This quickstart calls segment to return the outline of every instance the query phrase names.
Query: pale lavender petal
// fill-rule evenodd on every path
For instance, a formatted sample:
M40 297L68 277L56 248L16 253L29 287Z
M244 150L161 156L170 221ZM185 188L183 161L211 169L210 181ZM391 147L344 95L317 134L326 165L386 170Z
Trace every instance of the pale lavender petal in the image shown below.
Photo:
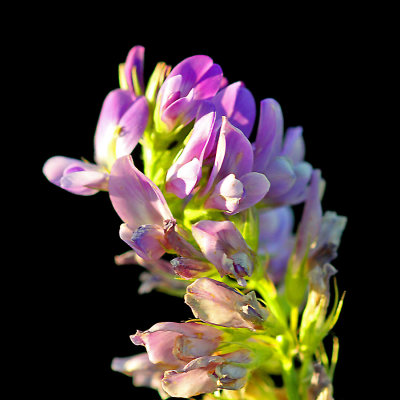
M131 154L133 150L142 136L148 121L149 111L147 101L145 97L141 95L124 114L118 124L121 128L116 141L116 145L115 154L116 158Z
M220 181L215 187L213 192L204 204L204 208L209 209L216 209L232 213L237 212L238 207L241 200L244 194L244 187L241 181L237 179L234 174L230 174Z
M162 382L162 387L171 397L188 398L205 393L211 393L218 389L217 380L213 375L203 368L199 368L183 372L179 372L174 370L165 372Z
M224 159L218 174L218 176L222 178L232 173L239 177L247 173L252 171L253 163L253 150L250 142L242 132L231 124L229 122L225 116L223 118L219 140L225 141L225 149Z
M235 211L235 214L255 205L261 201L265 197L268 192L270 188L270 183L266 176L263 174L255 172L251 172L240 177L240 180L243 185L244 189L244 195L240 201L238 207Z
M182 257L178 257L171 260L171 264L175 273L180 277L184 279L192 279L200 277L203 274L209 272L212 267L209 263L204 262L194 259Z
M128 90L117 89L110 92L105 99L103 103L96 129L94 141L95 149L95 160L97 164L110 168L115 158L115 145L113 145L120 129L118 126L122 117L125 113L132 105L134 100Z
M139 256L145 260L157 260L165 253L166 249L166 245L164 237L164 233L162 227L155 225L142 225L134 231L132 235L130 240L131 246L136 252Z
M61 178L60 183L60 187L73 193L83 195L90 195L99 190L107 190L107 185L108 175L102 171L78 171L69 173L68 173Z
M50 182L71 192L72 193L82 195L91 195L97 193L101 189L106 189L106 182L107 176L101 168L94 164L67 157L59 156L54 156L46 161L43 167L43 173ZM75 175L79 173L82 177L71 177L71 175ZM66 180L66 176L70 176L70 180ZM81 183L78 183L81 178ZM91 186L86 186L88 184Z
M139 96L139 93L136 93L135 90L132 79L132 69L134 68L137 76L140 87L142 94L145 90L143 72L144 74L144 54L145 50L143 46L134 46L129 52L127 56L124 68L125 76L130 92L134 94L135 96Z
M131 156L128 155L117 159L112 168L109 181L109 188L110 198L114 208L122 220L127 223L130 229L134 231L141 225L152 224L163 226L164 220L173 218L166 202L160 190L154 183L135 167Z
M305 152L305 145L303 135L303 127L295 127L291 128L287 128L283 144L281 155L288 157L294 164L300 163L304 160Z
M241 130L246 137L249 137L253 128L256 114L256 106L254 98L250 91L246 88L242 82L236 82L226 87L222 90L218 92L212 100L216 107L218 117L225 116L227 117L229 122L236 127Z
M254 145L255 149L254 154L254 171L258 172L265 173L267 166L271 159L279 154L282 145L283 127L283 117L280 105L273 99L264 99L260 105L260 116L255 143Z
M273 199L286 193L292 188L296 181L296 175L291 162L288 158L280 156L273 159L271 163L269 164L265 173L269 180L271 184L271 186L267 196L268 199Z
M267 252L274 255L279 252L286 242L291 237L294 225L294 215L293 210L289 207L278 207L280 208L275 208L259 213L260 228L259 231L259 252L263 253Z
M213 129L216 115L214 106L210 103L204 102L200 108L192 131L189 140L178 159L170 168L167 173L166 180L166 191L171 192L181 198L188 196L200 180L202 165L206 150L210 143L213 143L215 139L215 133Z
M303 258L310 247L317 238L320 230L322 218L322 211L320 199L320 189L321 171L316 169L312 174L311 181L308 192L302 215L297 232L296 255L297 262L302 262Z

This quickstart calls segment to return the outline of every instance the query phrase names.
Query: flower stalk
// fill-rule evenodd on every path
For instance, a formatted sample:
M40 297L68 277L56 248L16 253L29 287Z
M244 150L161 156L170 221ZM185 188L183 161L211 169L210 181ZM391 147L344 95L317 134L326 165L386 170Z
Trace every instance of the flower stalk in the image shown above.
M338 359L339 340L334 337L331 359L325 352L323 341L338 320L343 303L334 278L334 297L331 305L331 277L337 273L331 262L335 259L347 218L330 211L323 213L322 200L325 184L321 171L305 161L305 144L302 127L284 127L282 108L274 99L266 98L259 105L258 126L254 126L257 115L257 103L242 81L229 83L220 66L207 56L199 55L187 58L172 68L163 62L158 63L146 84L144 80L144 47L136 46L129 51L125 62L119 65L119 87L109 93L104 101L95 133L94 163L60 156L52 157L43 167L44 174L50 182L72 193L84 196L107 192L113 207L121 219L120 237L128 247L128 252L115 257L117 265L135 265L145 269L140 278L139 294L154 290L180 297L192 310L194 319L184 322L161 322L130 336L134 345L144 347L146 351L140 354L113 358L112 369L132 377L134 385L154 388L163 399L170 397L187 398L204 394L204 400L217 399L317 400L333 398L333 376ZM131 152L141 145L142 170L136 165ZM295 205L302 205L302 215L296 227L293 211ZM254 130L255 141L249 140Z

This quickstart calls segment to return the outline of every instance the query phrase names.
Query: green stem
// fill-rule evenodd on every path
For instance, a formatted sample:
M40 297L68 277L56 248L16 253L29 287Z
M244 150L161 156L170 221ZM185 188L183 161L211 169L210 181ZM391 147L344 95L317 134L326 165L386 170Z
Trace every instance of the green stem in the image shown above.
M289 400L301 400L298 389L298 380L296 372L293 365L292 360L287 360L283 362L283 366L282 375L284 384L287 394Z

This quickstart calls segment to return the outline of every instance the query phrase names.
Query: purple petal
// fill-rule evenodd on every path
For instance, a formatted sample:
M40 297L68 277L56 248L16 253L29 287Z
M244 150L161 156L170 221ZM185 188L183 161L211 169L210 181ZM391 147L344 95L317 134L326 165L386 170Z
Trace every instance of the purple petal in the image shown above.
M67 157L59 156L55 156L46 161L43 167L43 172L47 179L54 184L72 193L82 195L92 195L96 193L100 190L106 190L108 174L105 173L103 169L94 164Z
M216 209L224 211L231 213L237 212L238 207L241 200L244 194L244 187L241 181L237 179L234 174L230 174L220 181L215 187L214 191L206 201L203 208L210 209Z
M253 150L249 141L243 133L228 122L227 117L222 117L222 123L218 141L217 150L214 165L207 184L203 190L202 195L208 192L212 187L215 180L219 181L227 176L227 175L232 174L239 177L247 173L252 171L253 163Z
M308 192L302 215L297 232L296 255L297 262L302 262L303 258L318 236L320 230L322 218L322 211L320 199L320 186L321 174L320 170L314 170L312 174L311 181Z
M266 176L263 174L255 172L251 172L239 178L244 188L244 195L241 200L235 212L237 213L255 205L259 202L265 197L268 192L270 188L270 183Z
M117 89L110 92L105 99L103 103L98 122L95 134L95 160L97 164L110 168L115 159L115 146L112 146L113 142L115 141L120 129L118 126L122 117L128 109L132 106L133 102L132 96L128 90Z
M184 279L191 279L199 277L203 274L208 272L211 268L210 264L205 262L189 258L182 257L178 257L171 260L171 264L176 274L180 277Z
M195 92L194 96L196 100L204 100L211 99L218 91L220 87L222 79L222 71L221 67L217 64L213 64L210 69L206 72L196 84L195 87Z
M255 143L254 162L254 171L264 173L268 164L273 157L277 156L281 149L283 132L283 117L280 105L273 99L264 99L260 105L260 116Z
M212 101L216 107L218 117L222 116L226 116L231 124L241 130L246 137L249 137L253 128L256 114L256 106L254 98L250 91L244 87L243 82L236 82L226 87L215 95Z
M112 168L109 181L109 188L110 198L114 208L122 220L127 223L130 229L134 231L141 225L151 224L163 226L164 220L173 218L166 202L160 190L154 183L135 167L131 156L128 155L117 159Z
M267 196L268 199L273 199L286 193L292 188L295 183L296 179L296 175L292 164L289 159L285 157L279 156L272 160L273 161L269 164L265 173L269 180L271 184L271 186Z
M213 129L215 118L215 110L211 103L203 103L199 110L197 118L192 132L191 132L189 140L179 158L170 168L167 173L166 180L166 191L171 192L181 198L188 196L192 191L199 181L201 177L201 171L203 159L207 148L212 141L213 144L215 137L215 133Z
M131 154L142 136L148 121L149 111L147 101L145 96L139 97L125 113L122 117L118 124L121 128L120 132L116 141L116 158Z
M303 137L303 127L294 127L292 128L288 128L286 132L283 144L281 155L288 157L294 164L300 163L304 160L305 152L305 145Z
M130 243L129 243L139 256L145 260L157 260L165 253L166 247L164 236L164 232L161 226L155 225L142 225L134 231L130 239Z
M129 52L127 56L124 68L125 76L128 86L130 92L137 96L141 94L136 92L133 84L132 75L132 71L134 68L134 72L137 76L141 91L143 94L145 89L144 82L143 72L144 59L144 55L145 49L141 46L134 46Z

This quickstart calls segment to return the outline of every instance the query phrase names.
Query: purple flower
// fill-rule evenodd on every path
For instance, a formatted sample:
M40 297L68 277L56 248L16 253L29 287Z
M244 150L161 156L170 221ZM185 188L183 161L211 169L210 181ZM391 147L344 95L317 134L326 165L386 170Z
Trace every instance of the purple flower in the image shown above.
M166 191L174 194L180 198L188 197L201 179L203 159L208 156L207 149L213 148L215 139L215 132L214 127L216 116L216 112L214 106L210 103L203 103L199 110L193 130L190 134L188 142L177 160L169 169L166 176Z
M209 195L204 205L205 208L222 210L229 214L234 214L244 210L254 205L264 198L269 189L270 185L268 180L264 174L253 171L253 150L249 141L241 131L230 124L226 117L222 117L222 124L218 142L214 164L207 183L201 194L203 197L207 192Z
M197 358L180 369L165 372L162 382L163 389L172 397L188 398L194 396L205 393L211 393L219 389L237 390L243 387L247 381L248 369L242 366L236 364L245 364L251 362L250 352L246 350L238 350L238 351L218 356L205 356Z
M244 239L233 223L229 221L214 221L204 220L192 225L192 232L193 236L207 260L214 264L221 276L230 275L235 277L241 286L246 286L245 276L251 276L254 268L254 255Z
M294 222L294 215L291 207L280 207L270 209L260 212L259 217L260 222L259 243L258 250L259 254L268 254L268 265L267 270L270 277L275 283L279 282L283 277L286 270L289 259L294 247L294 236L293 232Z
M173 68L161 87L157 97L155 116L155 122L157 131L162 132L170 132L180 126L186 125L193 120L202 101L210 99L217 93L220 88L222 80L222 71L219 65L213 63L213 61L210 57L203 55L197 55L185 59Z
M236 290L225 284L209 278L199 278L192 284L187 287L187 292L185 296L185 301L191 308L194 315L204 322L227 327L255 329L262 328L268 316L268 312L257 300L253 291L243 295Z
M62 188L75 194L84 195L91 195L96 193L100 190L107 190L108 176L114 162L120 157L130 154L136 146L146 127L148 119L148 107L145 97L133 98L130 92L126 90L116 89L108 94L103 104L96 130L94 139L95 151L94 157L96 164L61 156L52 157L44 164L43 172L49 181Z
M261 102L259 123L255 143L253 144L254 150L254 170L258 172L266 174L271 184L270 189L263 201L266 205L278 206L283 205L292 205L300 203L305 200L307 185L311 177L312 169L311 165L304 161L305 148L301 127L289 128L286 132L285 138L283 138L283 118L281 109L278 103L272 99L266 99Z

